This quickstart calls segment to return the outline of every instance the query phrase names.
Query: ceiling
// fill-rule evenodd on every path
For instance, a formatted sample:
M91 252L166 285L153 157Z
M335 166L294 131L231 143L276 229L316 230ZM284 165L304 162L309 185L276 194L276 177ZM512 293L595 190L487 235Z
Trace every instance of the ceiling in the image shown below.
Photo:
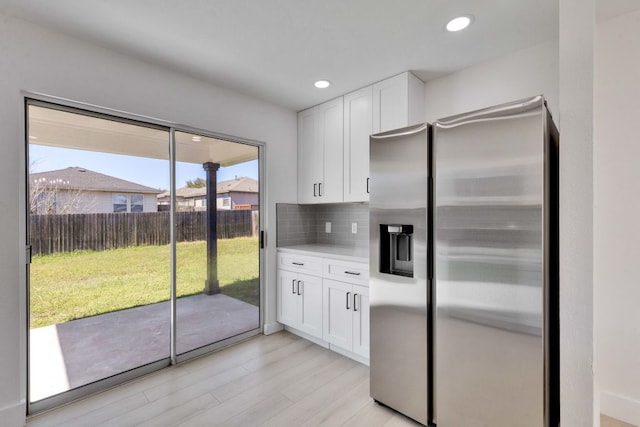
M84 0L0 0L0 12L55 29L155 64L159 64L203 80L295 110L300 110L407 70L411 70L424 81L524 48L558 37L558 0L348 0ZM638 8L639 0L597 0L599 16L606 18ZM476 20L466 31L450 34L443 28L449 19L462 14L473 14ZM319 90L312 85L318 78L333 81L331 88Z
M30 105L28 111L28 122L29 142L33 144L124 155L160 159L169 159L169 128L150 127L84 114L34 105ZM228 141L222 139L180 131L175 133L176 143L176 161L201 164L208 162L217 163L224 167L258 159L258 148L254 146Z

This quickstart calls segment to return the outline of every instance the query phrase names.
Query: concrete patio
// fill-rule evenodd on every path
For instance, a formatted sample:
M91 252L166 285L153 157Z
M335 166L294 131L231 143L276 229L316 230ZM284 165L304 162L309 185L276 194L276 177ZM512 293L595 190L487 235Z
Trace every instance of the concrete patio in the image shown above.
M32 329L30 333L30 398L32 402L150 363L169 357L170 305L168 301L70 321L56 325ZM259 327L259 308L223 294L209 295L199 294L177 299L177 354L183 353Z

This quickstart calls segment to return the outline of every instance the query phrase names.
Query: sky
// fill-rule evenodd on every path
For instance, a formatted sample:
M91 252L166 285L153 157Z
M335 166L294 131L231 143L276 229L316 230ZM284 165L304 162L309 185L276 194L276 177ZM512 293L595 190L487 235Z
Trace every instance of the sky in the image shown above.
M139 157L46 146L33 144L29 144L29 153L30 173L51 171L76 166L154 188L165 190L169 188L169 161ZM219 167L217 178L219 182L243 176L259 179L258 166L258 160L248 162L228 167ZM177 188L184 187L187 180L193 180L199 177L205 179L205 172L201 164L176 162L176 184Z

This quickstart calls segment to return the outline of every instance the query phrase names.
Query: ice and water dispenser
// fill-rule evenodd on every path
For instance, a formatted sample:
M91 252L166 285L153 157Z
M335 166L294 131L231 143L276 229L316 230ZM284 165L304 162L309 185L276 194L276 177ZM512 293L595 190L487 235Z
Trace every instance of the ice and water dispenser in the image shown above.
M407 277L413 277L413 225L387 224L380 224L380 272Z

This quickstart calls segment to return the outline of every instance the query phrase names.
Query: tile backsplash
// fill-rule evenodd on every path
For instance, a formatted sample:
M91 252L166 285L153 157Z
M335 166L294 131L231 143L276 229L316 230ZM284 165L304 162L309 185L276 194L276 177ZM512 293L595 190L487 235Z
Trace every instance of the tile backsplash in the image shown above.
M277 246L288 246L306 244L324 244L357 247L368 247L369 241L369 205L362 203L315 205L300 205L279 203L277 207ZM331 223L331 233L326 232L326 222ZM352 233L352 223L356 223L356 234Z

